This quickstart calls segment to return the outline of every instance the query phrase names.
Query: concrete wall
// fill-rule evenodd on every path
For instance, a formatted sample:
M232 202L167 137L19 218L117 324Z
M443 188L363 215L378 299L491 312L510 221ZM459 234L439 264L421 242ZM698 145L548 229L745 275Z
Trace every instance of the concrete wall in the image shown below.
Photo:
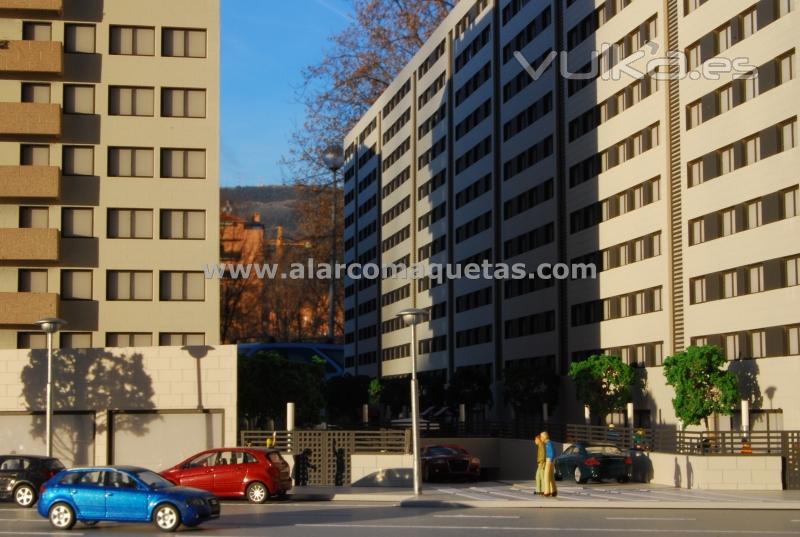
M690 456L661 453L648 453L652 466L652 483L674 486L678 488L694 489L733 490L782 490L782 461L780 456Z
M141 447L141 464L162 465L173 464L196 451L225 444L236 445L237 409L237 355L235 346L162 347L59 350L54 357L54 409L67 415L54 419L56 455L71 463L107 464L110 452L122 453L110 447L109 416L113 416L113 435L125 441L128 448L133 441ZM0 350L0 430L17 429L26 433L24 438L0 435L0 451L44 453L43 419L31 417L29 427L20 422L20 417L45 410L46 351ZM94 424L93 436L79 439L68 423L86 413ZM215 411L208 415L209 430L202 434L198 433L198 410ZM167 450L175 461L156 459L147 454ZM127 463L138 463L127 448ZM164 431L163 423L173 424L168 431ZM84 455L75 454L80 445ZM59 429L59 419L65 424Z
M352 454L351 459L351 483L355 485L383 485L387 486L408 484L408 480L403 478L413 469L413 457L409 454Z

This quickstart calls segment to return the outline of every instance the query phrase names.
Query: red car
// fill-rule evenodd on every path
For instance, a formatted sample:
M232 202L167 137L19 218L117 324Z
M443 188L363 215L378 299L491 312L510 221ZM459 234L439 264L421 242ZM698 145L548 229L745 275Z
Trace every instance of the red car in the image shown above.
M289 466L278 450L254 448L219 448L198 453L173 467L161 472L162 476L176 484L206 490L220 497L246 497L251 503L262 503L270 497L284 497L292 486Z
M434 445L424 447L421 454L423 481L431 481L437 479L449 479L460 478L476 482L480 476L480 459L472 455L463 447L455 445Z

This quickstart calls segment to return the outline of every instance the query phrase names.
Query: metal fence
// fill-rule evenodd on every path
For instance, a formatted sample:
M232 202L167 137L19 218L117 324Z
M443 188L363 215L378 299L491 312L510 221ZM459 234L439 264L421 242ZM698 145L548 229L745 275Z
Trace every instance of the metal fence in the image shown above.
M296 430L291 432L285 431L260 431L246 430L240 432L240 446L265 447L268 439L275 439L274 448L284 452L294 454L305 448L308 441L317 437L329 437L339 442L341 447L348 448L353 453L407 453L411 451L411 435L410 430L400 429L385 429L375 430L366 429L362 430Z

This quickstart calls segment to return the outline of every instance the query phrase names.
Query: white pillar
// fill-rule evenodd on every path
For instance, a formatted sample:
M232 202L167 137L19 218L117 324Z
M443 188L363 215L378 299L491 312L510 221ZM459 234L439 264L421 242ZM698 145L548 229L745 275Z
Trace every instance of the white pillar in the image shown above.
M464 424L466 421L466 410L465 405L464 403L460 403L458 409L459 415L458 419L460 424Z
M53 429L52 425L53 415L53 410L52 365L53 343L52 339L53 335L51 331L47 331L47 370L46 393L46 456L53 457L52 439L53 441Z
M364 425L368 425L369 423L369 405L367 404L363 404L362 407L362 421Z
M588 405L584 405L584 416L585 424L588 425L591 423L590 420L590 408Z
M749 436L750 423L749 418L749 400L743 399L741 402L741 428L743 433L745 437Z
M411 371L412 375L411 380L411 404L412 422L413 482L414 494L418 497L421 493L421 472L419 442L419 419L418 396L417 366L416 363L416 324L417 320L415 317L411 328Z
M548 408L548 404L543 402L542 406L542 410L543 422L547 423L549 419Z
M634 428L634 406L633 402L628 402L626 410L627 410L627 413L628 427Z
M295 427L295 403L291 402L287 402L286 409L286 430L289 432L293 431Z

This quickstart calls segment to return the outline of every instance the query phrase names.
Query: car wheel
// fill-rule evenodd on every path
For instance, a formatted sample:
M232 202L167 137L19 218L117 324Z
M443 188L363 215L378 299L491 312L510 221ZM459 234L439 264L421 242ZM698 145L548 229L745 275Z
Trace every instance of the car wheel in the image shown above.
M96 526L98 523L98 521L96 520L88 520L86 521L82 521L82 522L85 526L92 527Z
M626 483L630 481L630 480L629 476L625 475L622 475L617 478L618 483Z
M167 532L175 532L181 523L181 519L180 514L176 507L170 504L162 504L156 508L153 517L154 524L162 531Z
M576 466L573 474L575 482L579 484L583 484L587 482L588 478L584 476L582 470L581 472L580 466Z
M59 502L50 507L48 517L53 527L62 530L69 530L75 525L75 515L73 510L67 503Z
M425 482L429 482L431 481L430 470L428 466L424 466L423 470L422 481Z
M246 495L249 502L256 504L261 504L265 502L268 497L269 493L266 487L263 483L259 482L253 482L248 485L246 491Z
M29 484L23 484L18 486L14 492L14 498L16 503L20 506L26 508L32 507L36 500L36 491Z
M562 481L563 477L563 476L560 470L559 470L557 466L554 471L554 480L557 481Z

